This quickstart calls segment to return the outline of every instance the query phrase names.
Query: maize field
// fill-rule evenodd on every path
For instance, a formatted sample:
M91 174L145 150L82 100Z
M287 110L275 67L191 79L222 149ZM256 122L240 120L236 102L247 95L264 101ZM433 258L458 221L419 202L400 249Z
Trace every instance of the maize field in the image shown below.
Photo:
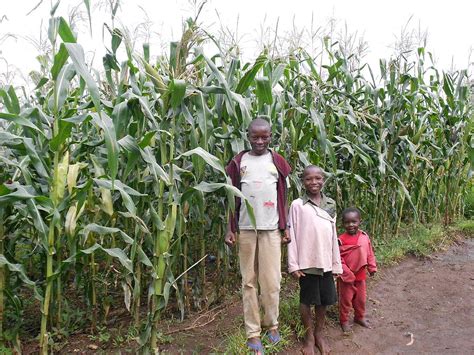
M224 245L227 216L240 192L230 184L223 168L233 155L247 147L246 128L256 115L266 115L272 124L272 145L292 166L290 201L303 192L299 177L304 166L315 163L327 171L326 193L336 200L339 213L344 207L357 206L362 210L364 226L377 244L397 237L402 226L440 222L447 225L462 215L473 156L472 83L466 71L443 72L435 68L430 53L420 46L411 60L400 57L380 61L379 68L371 68L340 52L337 42L325 38L323 61L300 48L281 58L264 51L252 62L246 62L222 49L218 55L208 56L200 45L204 39L213 41L192 18L186 22L180 41L170 43L168 54L156 53L146 44L137 52L122 29L107 27L111 40L101 68L93 69L86 62L82 46L66 20L52 14L47 35L53 52L40 58L41 69L31 74L36 88L27 96L20 87L0 86L0 341L19 350L23 337L37 335L41 353L48 354L58 335L67 335L85 327L98 328L116 311L125 310L131 327L137 329L138 341L143 348L157 350L160 324L171 312L181 319L191 310L202 309L219 300L238 278L236 253Z

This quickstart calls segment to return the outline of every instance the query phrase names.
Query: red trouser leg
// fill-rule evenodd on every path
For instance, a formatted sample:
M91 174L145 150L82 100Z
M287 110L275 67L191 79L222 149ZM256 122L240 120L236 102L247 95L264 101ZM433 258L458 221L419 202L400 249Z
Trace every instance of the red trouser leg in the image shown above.
M353 283L349 283L343 282L338 279L337 282L338 286L339 300L339 315L341 324L348 322L349 318L349 314L352 307L353 300L356 290Z
M354 318L355 320L359 320L364 319L365 315L366 297L366 283L365 279L360 281L356 281L354 282L355 294L352 303L353 303L354 311Z

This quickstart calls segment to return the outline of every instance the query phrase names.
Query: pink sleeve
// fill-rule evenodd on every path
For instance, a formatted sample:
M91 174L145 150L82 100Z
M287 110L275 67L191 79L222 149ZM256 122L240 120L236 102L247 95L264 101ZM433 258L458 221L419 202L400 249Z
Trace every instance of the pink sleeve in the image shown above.
M292 204L290 207L289 213L288 224L290 233L291 241L288 245L288 270L290 274L295 271L300 270L298 260L298 240L295 232L297 228L297 218L294 205Z
M332 261L332 273L335 274L342 274L343 272L339 248L339 243L335 226L335 222L333 225L333 230Z

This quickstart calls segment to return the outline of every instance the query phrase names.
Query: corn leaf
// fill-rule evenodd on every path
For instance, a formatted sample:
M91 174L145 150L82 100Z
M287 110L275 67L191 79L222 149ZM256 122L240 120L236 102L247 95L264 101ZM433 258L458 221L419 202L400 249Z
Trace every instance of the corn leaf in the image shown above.
M77 73L82 77L85 82L88 89L97 112L101 112L100 99L100 95L98 87L95 81L89 72L85 62L84 52L82 46L78 44L74 43L66 43L65 47L75 67Z

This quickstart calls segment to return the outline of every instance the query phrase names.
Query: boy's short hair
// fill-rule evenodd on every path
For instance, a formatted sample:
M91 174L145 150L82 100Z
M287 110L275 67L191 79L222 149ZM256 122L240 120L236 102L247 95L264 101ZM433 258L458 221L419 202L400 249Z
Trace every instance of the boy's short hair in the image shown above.
M251 121L248 127L248 133L254 127L266 127L270 129L271 131L271 125L269 121L269 117L264 115L260 115Z
M350 213L357 213L357 214L360 220L361 218L361 211L356 207L348 207L343 210L341 215L342 217L342 221L344 221L346 215Z
M309 165L305 167L302 173L301 178L304 178L308 170L313 169L317 169L323 174L324 178L326 178L326 174L324 170L320 167L315 165Z

